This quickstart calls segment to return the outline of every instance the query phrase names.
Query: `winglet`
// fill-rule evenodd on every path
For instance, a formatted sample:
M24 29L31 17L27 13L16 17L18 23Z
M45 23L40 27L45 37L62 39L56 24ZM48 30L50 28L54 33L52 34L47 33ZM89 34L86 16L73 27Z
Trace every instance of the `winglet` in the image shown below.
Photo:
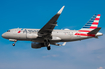
M65 6L63 6L57 13L57 14L61 14Z

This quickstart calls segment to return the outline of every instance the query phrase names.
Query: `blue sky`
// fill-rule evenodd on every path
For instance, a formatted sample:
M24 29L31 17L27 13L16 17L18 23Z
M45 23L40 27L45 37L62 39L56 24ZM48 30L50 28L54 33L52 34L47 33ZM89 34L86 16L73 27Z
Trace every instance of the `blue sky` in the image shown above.
M48 69L92 69L105 69L105 45L104 47L105 41L105 35L103 35L97 39L93 38L94 39L89 39L81 41L72 42L68 42L66 46L61 47L51 46L53 50L47 51L46 48L36 49L32 49L31 46L31 42L25 42L21 41L17 42L15 47L11 46L13 42L9 42L9 40L3 39L4 38L0 37L0 69L43 69L41 68ZM62 13L57 22L58 22L58 26L54 28L57 29L61 29L68 28L74 30L74 29L77 30L84 26L87 21L95 14L101 14L101 18L98 26L103 28L99 31L101 32L104 34L105 34L104 30L105 30L105 22L104 24L105 16L105 0L73 0L48 0L1 0L0 3L0 31L1 29L0 35L5 32L9 29L16 28L42 28L48 21L54 15L55 15L62 6L65 5L65 7Z

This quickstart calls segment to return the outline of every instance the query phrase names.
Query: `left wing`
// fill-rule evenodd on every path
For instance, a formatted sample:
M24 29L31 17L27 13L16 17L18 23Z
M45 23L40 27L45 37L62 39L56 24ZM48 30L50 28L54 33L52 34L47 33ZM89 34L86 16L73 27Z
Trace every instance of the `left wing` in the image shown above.
M51 36L51 34L54 28L57 24L57 22L56 22L58 18L62 12L65 6L63 6L57 13L57 14L52 17L47 23L46 25L45 25L39 30L38 35L39 37L50 38Z

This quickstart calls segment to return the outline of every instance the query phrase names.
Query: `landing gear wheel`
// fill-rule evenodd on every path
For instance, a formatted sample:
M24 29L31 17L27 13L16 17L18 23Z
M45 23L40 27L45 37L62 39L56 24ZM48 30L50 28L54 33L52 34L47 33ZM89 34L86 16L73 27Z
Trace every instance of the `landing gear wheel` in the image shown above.
M52 49L49 47L51 46L47 47L47 51L48 50Z
M14 42L12 45L15 46Z

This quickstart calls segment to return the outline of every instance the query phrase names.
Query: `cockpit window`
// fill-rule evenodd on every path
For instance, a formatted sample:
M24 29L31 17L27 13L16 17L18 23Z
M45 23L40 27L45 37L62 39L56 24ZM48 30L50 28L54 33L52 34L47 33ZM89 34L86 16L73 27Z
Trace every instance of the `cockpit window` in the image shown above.
M6 31L9 32L10 32L10 30Z

